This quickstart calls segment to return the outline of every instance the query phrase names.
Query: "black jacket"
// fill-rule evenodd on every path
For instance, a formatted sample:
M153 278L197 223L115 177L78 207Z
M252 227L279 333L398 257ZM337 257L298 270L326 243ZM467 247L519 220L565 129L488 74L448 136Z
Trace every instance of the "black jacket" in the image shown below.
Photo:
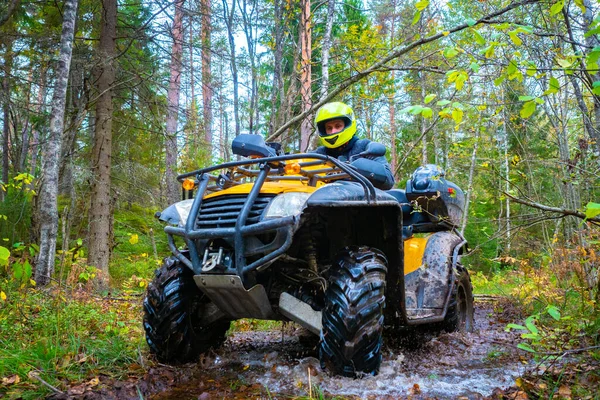
M337 158L339 161L348 162L352 157L365 151L368 145L371 141L368 139L360 139L356 136L353 136L351 140L339 148L334 149L323 146L318 147L317 149L312 152L322 154ZM387 174L385 183L381 184L373 184L378 188L384 190L388 190L392 188L395 182L391 168L385 156L379 156L377 157L366 157L372 160L379 162L385 166L386 172Z

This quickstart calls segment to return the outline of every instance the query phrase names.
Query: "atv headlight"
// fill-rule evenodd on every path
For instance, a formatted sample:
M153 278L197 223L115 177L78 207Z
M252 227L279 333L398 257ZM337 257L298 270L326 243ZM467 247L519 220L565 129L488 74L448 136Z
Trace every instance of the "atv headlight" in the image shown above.
M184 227L188 218L193 203L193 199L187 199L173 204L165 209L160 215L159 220L167 223Z
M275 197L268 205L263 218L276 218L297 215L301 213L308 198L310 197L311 193L298 192L282 193Z

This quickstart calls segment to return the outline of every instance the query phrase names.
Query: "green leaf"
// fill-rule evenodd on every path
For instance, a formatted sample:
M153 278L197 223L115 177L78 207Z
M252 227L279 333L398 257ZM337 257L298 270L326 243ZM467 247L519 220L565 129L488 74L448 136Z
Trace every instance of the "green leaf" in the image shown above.
M431 118L433 114L433 113L432 109L428 107L424 107L422 110L421 115L425 118Z
M534 97L532 96L519 96L519 101L530 101L534 99Z
M473 29L472 32L476 42L477 43L480 45L484 45L486 44L486 40L477 30Z
M540 104L544 104L544 100L540 98L536 97L535 99L534 97L534 100L536 103L542 105Z
M599 215L600 215L600 203L589 202L586 206L585 215L586 215L586 219L593 218Z
M546 309L547 313L554 319L558 321L559 319L560 321L561 316L560 312L557 307L550 305L548 305Z
M534 323L534 319L532 317L528 317L525 321L525 324L529 331L534 334L536 335L539 334L539 330L538 329L535 325Z
M411 25L414 25L418 23L421 17L421 11L418 11L415 15L412 21Z
M543 95L547 95L556 93L559 91L560 85L558 79L554 77L551 77L549 83L549 87L543 94Z
M450 48L446 48L443 52L444 57L448 58L449 59L453 58L459 54L459 51L454 47L448 47Z
M489 46L484 50L485 57L488 58L492 58L494 55L496 45L494 44Z
M458 108L454 108L452 111L452 118L457 125L462 121L463 117L463 112L462 110Z
M518 36L516 31L512 31L508 33L511 40L516 46L520 46L522 45L522 41Z
M586 8L583 2L583 0L574 0L575 4L580 8L582 14L585 14L586 10Z
M2 246L0 246L0 266L4 266L8 265L8 261L10 256L10 251L6 248Z
M528 329L524 326L516 324L511 323L506 325L506 331L510 331L510 329L525 330L527 330Z
M429 5L429 1L427 0L423 0L416 3L415 6L419 12L423 10Z
M518 345L517 343L517 348L518 348L525 351L534 353L537 352L528 345L524 343L519 343Z
M572 62L571 62L567 60L556 57L556 62L563 68L568 68L572 66Z
M471 61L470 67L473 72L478 73L480 68L480 66L477 62L473 61L472 63Z
M554 15L562 11L562 10L564 6L564 1L562 0L554 4L550 9L551 16L552 15Z
M478 22L474 19L472 18L468 18L467 17L466 22L468 26L472 26L476 24Z
M450 101L448 100L441 100L436 103L437 106L444 106L450 104Z
M500 76L493 81L493 82L495 86L499 86L506 78L506 76L504 75L500 75Z
M532 101L529 101L525 103L520 111L520 114L521 118L525 119L530 117L534 112L536 108L536 102Z
M435 94L430 94L426 96L424 100L425 104L427 104L431 102L437 95Z
M596 81L592 83L593 90L592 88L592 93L596 95L600 95L600 81Z
M600 33L600 26L597 27L586 32L584 35L585 38L595 35L598 35L596 34Z

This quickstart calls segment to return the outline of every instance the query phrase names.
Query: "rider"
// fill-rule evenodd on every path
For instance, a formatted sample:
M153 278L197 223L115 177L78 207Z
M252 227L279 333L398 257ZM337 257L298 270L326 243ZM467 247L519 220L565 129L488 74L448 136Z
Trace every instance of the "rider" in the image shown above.
M354 113L351 107L341 102L332 102L324 105L318 110L315 119L315 123L317 126L321 145L313 152L334 157L341 161L349 161L354 156L364 152L371 141L368 139L359 139L356 133L357 129L357 125ZM384 156L377 156L373 157L366 157L384 165L386 172L386 178L384 183L374 185L380 189L385 190L391 189L394 184L394 178L389 164Z

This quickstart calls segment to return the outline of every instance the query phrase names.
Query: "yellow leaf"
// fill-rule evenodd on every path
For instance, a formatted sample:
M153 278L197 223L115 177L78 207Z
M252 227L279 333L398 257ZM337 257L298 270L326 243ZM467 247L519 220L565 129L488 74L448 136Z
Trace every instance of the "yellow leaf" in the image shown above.
M96 378L91 379L88 383L89 386L95 386L99 384L99 378L95 377Z
M139 240L138 235L136 234L132 234L129 240L129 242L133 245L137 244Z
M30 279L30 285L34 287L36 286L36 281L32 279Z
M6 292L0 291L0 298L2 301L6 301L7 297L5 293Z
M6 386L14 384L18 384L20 381L20 377L17 375L13 375L9 377L2 378L2 384Z
M445 36L447 36L451 33L449 31L445 31L441 33Z

